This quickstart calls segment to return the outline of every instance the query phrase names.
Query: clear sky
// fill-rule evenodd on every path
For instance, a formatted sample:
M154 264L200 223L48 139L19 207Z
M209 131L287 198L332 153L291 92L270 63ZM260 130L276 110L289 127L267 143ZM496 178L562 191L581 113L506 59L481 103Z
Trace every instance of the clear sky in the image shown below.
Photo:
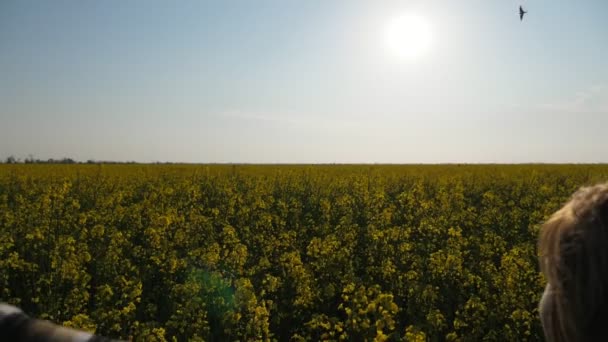
M608 162L608 1L517 0L418 1L294 0L140 1L106 0L41 1L1 0L0 5L0 158L33 156L42 159L68 157L78 159L192 162L324 163L559 162ZM387 23L405 13L415 13L429 24L432 38L426 52L414 59L402 59L386 47ZM517 15L520 3L529 11L521 23Z

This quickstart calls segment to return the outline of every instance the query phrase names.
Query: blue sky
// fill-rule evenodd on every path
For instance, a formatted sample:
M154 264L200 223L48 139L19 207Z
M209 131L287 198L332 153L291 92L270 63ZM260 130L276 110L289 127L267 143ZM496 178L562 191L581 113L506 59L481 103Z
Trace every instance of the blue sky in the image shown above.
M152 161L285 163L608 162L605 133L608 124L608 2L602 0L584 1L541 0L397 1L318 0L200 1L28 1L4 0L0 2L0 159L9 156L51 158ZM384 41L386 24L402 13L417 13L430 23L433 38L430 49L417 60L401 60L389 52ZM520 23L517 10L521 3L529 12Z

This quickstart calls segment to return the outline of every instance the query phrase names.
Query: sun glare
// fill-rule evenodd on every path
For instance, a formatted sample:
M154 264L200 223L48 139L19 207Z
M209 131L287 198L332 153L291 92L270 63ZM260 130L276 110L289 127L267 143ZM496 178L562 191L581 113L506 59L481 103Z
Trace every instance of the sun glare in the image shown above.
M424 16L412 13L407 13L394 18L387 23L385 33L385 40L387 47L391 54L399 58L407 60L414 60L418 59L427 53L431 45L432 37L431 26Z

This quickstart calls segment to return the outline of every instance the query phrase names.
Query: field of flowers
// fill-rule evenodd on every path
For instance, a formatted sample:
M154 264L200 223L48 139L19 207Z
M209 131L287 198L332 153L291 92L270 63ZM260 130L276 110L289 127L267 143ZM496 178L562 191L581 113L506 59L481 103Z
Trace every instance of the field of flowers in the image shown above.
M111 337L147 341L351 340L356 341L420 341L543 340L537 308L543 285L536 258L536 241L540 224L580 186L608 180L608 165L447 165L437 166L349 165L327 166L185 165L0 165L0 301L19 305L27 314Z

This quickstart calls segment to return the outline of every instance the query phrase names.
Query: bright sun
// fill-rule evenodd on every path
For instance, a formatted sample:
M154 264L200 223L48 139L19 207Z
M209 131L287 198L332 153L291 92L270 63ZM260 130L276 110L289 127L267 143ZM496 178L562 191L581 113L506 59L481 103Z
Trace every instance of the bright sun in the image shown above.
M394 18L388 22L385 32L385 41L390 52L397 57L408 60L413 60L418 59L424 55L430 48L432 40L432 34L430 25L424 16L412 13L408 13Z

